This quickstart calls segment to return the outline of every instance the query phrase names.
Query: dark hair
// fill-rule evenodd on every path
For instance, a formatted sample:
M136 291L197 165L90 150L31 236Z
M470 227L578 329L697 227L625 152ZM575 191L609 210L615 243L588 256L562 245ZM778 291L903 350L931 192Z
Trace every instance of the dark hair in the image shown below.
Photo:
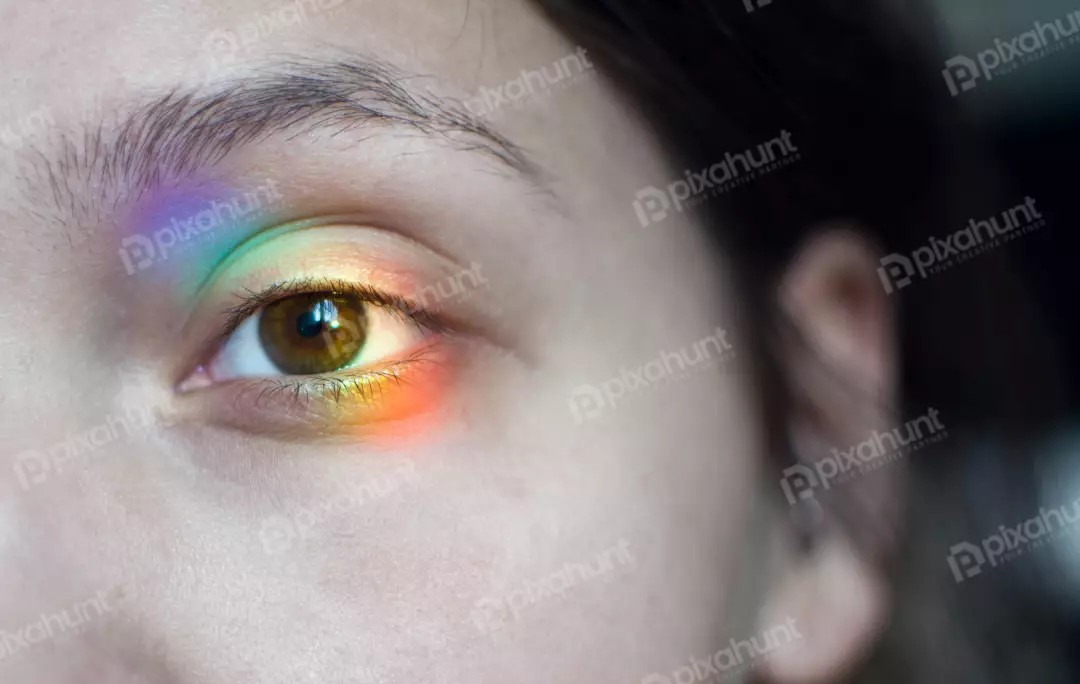
M761 352L755 362L767 438L778 469L796 462L785 437L791 394L770 349L791 327L777 308L778 277L817 226L838 218L854 224L884 253L904 253L966 225L970 218L995 216L1024 200L1024 193L1008 189L985 156L978 132L957 108L940 74L944 60L925 11L908 5L902 15L886 2L840 2L836 0L778 0L758 9L754 0L536 0L550 19L589 54L654 127L677 168L703 170L730 153L750 149L786 130L799 147L800 161L701 205L697 211L733 259L744 333ZM1055 374L1054 353L1034 306L1008 264L1007 249L999 249L891 295L899 308L901 392L897 415L911 417L936 407L947 422L950 437L942 445L912 454L906 541L898 558L887 564L896 584L897 615L872 665L876 681L960 682L965 681L1072 681L1056 644L1058 615L1032 590L1040 583L1031 564L1010 564L979 583L956 585L945 562L950 544L995 532L998 524L1022 519L1038 508L1030 448L1061 417L1062 394ZM866 524L855 503L834 497L835 514L854 530Z

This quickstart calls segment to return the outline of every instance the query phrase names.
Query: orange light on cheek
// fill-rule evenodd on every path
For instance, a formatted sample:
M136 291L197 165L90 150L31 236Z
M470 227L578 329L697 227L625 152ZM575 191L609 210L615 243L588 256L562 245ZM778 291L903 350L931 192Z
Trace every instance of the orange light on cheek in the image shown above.
M421 357L397 370L392 377L377 377L370 381L370 393L366 400L356 400L354 405L342 408L341 424L352 430L366 442L379 446L396 447L416 445L435 439L447 422L451 388L454 372L451 356L437 339Z

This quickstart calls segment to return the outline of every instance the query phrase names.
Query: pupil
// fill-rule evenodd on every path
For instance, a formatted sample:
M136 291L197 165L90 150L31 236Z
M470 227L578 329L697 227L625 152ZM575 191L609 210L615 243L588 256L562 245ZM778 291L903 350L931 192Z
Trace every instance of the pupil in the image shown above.
M312 338L317 336L323 331L324 323L329 322L331 327L333 327L332 321L336 320L337 316L336 308L332 302L325 300L316 304L313 309L298 316L296 323L297 333L306 338Z
M340 369L356 358L365 345L367 321L363 302L353 297L321 293L299 295L285 298L271 304L259 316L259 338L267 355L278 370L289 375L305 375L325 373Z

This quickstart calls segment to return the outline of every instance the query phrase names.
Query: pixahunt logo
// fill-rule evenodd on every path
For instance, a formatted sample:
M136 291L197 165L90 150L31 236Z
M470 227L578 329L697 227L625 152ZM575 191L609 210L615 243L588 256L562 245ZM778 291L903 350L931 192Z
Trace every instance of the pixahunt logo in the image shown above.
M65 439L57 442L42 451L30 450L18 454L14 460L14 471L22 489L26 491L54 476L62 475L65 469L92 457L104 455L102 448L120 440L122 427L124 436L129 439L147 429L155 421L152 412L143 406L134 405L125 408L126 418L116 415L109 415L103 423L83 432L69 436Z
M277 32L305 23L308 19L309 8L304 5L310 5L310 13L314 15L334 9L342 5L346 0L293 0L264 13L240 26L237 30L220 29L213 31L202 41L202 52L211 54L217 64L227 64L233 62L241 51Z
M956 582L960 583L981 574L986 566L995 567L1015 559L1034 549L1047 545L1062 538L1066 530L1080 519L1080 498L1071 503L1052 509L1040 508L1039 514L1011 527L999 525L998 532L983 539L977 544L962 542L949 547L950 553L946 560Z
M929 244L915 249L909 257L896 253L890 254L882 258L878 270L879 277L888 295L909 285L915 277L923 278L974 258L1009 241L1045 226L1045 220L1036 207L1036 200L1028 195L1023 203L1005 211L1000 215L982 221L970 220L968 226L942 239L931 237Z
M795 505L798 501L813 498L817 488L829 489L905 456L916 450L945 439L948 433L938 419L939 412L931 407L925 415L905 423L903 427L882 433L876 431L867 439L844 450L833 448L829 456L820 459L813 464L813 469L804 465L795 465L784 469L781 487L790 505Z
M977 87L979 78L989 81L994 78L1014 71L1025 65L1052 53L1063 50L1078 40L1077 32L1080 27L1080 9L1050 23L1036 21L1032 29L1005 41L995 37L993 47L980 51L974 59L964 55L957 55L947 60L942 74L953 97Z
M743 152L734 154L728 152L723 160L696 172L689 170L684 171L685 180L670 182L664 190L651 185L637 192L633 205L642 228L663 221L670 215L672 207L680 213L707 200L792 163L800 158L799 150L792 141L790 132L782 130L778 136Z
M730 360L734 355L731 344L727 339L727 332L721 328L717 328L714 334L696 342L687 351L685 347L677 352L664 351L655 359L633 369L621 368L618 375L597 385L586 384L575 388L569 401L570 410L576 422L580 424L599 417L605 409L613 409L624 398L642 390L685 375L693 368L707 366L712 363Z
M397 307L404 314L415 315L425 311L436 311L442 308L443 303L455 299L468 299L472 293L489 286L489 282L481 272L481 264L472 261L469 269L464 269L432 285L427 285L419 289L411 295L411 301Z
M95 597L72 606L70 614L66 608L59 612L40 615L38 620L12 632L0 630L0 661L38 644L66 633L75 632L84 625L107 613L112 613L114 608L107 603L105 591L98 591Z
M418 487L419 477L412 461L405 461L397 471L371 480L363 485L342 491L335 495L320 499L315 506L294 511L289 515L276 514L264 520L258 536L267 555L280 555L292 548L297 540L307 540L312 537L312 531L319 527L330 528L334 521L347 517L355 516L362 506L370 502L382 500L403 493L407 487Z
M228 202L213 200L203 209L179 220L173 216L169 224L153 232L153 238L143 235L132 235L122 239L119 254L129 276L150 267L155 261L168 259L171 253L181 253L199 243L212 240L212 232L223 226L234 225L241 220L252 220L283 199L273 180L268 180L262 185Z
M744 673L758 665L779 650L804 638L796 627L794 619L789 617L783 624L762 631L762 641L759 645L757 635L746 640L729 639L729 645L702 659L692 655L688 663L674 670L668 675L653 673L642 679L640 684L695 684L708 681L721 681L735 675Z
M472 615L473 622L482 633L491 634L501 630L507 623L519 621L523 611L549 598L564 598L569 591L588 582L611 574L619 567L631 566L635 562L627 540L620 540L616 545L595 555L595 563L565 563L561 569L536 581L527 581L521 587L502 596L484 598L477 602Z

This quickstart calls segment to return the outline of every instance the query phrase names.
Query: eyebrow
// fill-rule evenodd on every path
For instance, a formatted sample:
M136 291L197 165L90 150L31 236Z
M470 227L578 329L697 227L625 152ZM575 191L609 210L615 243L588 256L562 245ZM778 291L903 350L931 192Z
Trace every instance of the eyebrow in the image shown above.
M44 195L54 205L61 223L101 220L103 212L158 186L163 180L179 178L222 161L229 154L278 134L291 133L291 138L318 129L336 134L358 129L388 128L446 142L455 148L485 155L502 169L543 188L542 173L524 150L472 114L460 101L410 89L407 82L420 78L374 58L354 56L328 61L304 57L278 61L208 89L173 90L156 99L130 107L115 127L107 128L104 122L85 126L79 134L58 134L59 144L49 152L30 147L22 173L25 198L37 207Z

